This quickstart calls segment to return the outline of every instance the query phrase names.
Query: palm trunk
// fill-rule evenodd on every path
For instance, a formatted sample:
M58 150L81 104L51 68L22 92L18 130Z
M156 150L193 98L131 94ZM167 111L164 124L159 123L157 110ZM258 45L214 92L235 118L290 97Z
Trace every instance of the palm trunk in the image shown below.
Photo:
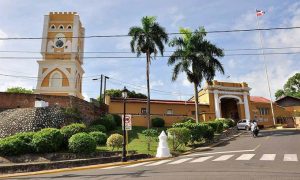
M199 123L199 119L198 114L199 116L198 100L198 90L197 85L198 84L194 83L194 90L195 96L194 94L195 100L195 115L196 123Z
M149 49L146 54L147 58L146 69L148 70L146 70L147 86L147 116L148 126L148 130L151 126L151 122L150 124L151 120L150 113L151 115L150 110L150 89L149 74L149 68L150 60L150 56Z

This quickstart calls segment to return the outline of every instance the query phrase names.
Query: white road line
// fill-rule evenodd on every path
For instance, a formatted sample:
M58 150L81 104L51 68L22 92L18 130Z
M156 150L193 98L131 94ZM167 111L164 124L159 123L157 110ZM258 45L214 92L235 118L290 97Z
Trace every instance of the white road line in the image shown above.
M207 155L222 154L231 153L246 152L253 152L256 150L254 149L250 150L244 150L230 151L215 152L211 153L203 153L193 154L187 155L184 157L196 156Z
M284 161L298 161L298 159L297 154L285 154L284 157Z
M191 158L185 158L181 159L174 161L170 163L167 164L179 164L187 161L193 159Z
M100 168L102 169L106 169L104 170L109 169L113 169L121 166L113 166L112 167Z
M154 166L158 165L169 162L172 160L163 160L150 164L144 165L147 166Z
M211 161L225 161L229 159L233 156L235 155L223 155Z
M141 166L147 164L151 163L149 162L141 162L143 163L139 163L127 166L121 167L124 168L128 168Z
M267 161L274 161L274 160L276 156L276 154L263 154L263 155L260 159L260 160Z
M194 160L189 163L192 163L203 162L213 157L214 156L208 156L204 157L201 157Z
M252 159L255 155L256 154L243 154L236 159L237 160L248 160Z

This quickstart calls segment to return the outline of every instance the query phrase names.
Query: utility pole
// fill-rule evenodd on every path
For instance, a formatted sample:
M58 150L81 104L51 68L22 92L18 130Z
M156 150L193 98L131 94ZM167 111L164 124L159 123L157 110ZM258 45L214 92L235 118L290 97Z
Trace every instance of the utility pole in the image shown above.
M106 95L106 80L110 78L108 76L104 76L104 94L103 92L104 96L104 103L106 103L106 99L105 101Z

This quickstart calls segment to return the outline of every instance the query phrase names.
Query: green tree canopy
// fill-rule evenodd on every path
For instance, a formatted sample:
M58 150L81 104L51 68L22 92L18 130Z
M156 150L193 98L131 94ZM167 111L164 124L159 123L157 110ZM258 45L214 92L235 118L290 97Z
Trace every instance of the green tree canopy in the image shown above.
M10 87L12 88L7 88L6 92L13 93L22 93L29 94L33 94L33 91L29 89L26 89L22 87Z
M165 49L164 44L168 42L168 34L167 34L165 29L156 22L156 17L152 16L146 16L142 18L141 22L142 26L134 26L129 29L129 33L128 33L132 38L130 42L131 50L132 52L137 54L138 58L142 53L146 55L146 69L147 91L147 111L148 129L151 125L150 112L150 79L149 75L151 58L151 54L154 54L154 59L159 51L162 56Z
M105 91L106 95L108 95L113 98L121 98L122 96L122 90L118 89L110 89ZM134 98L147 99L147 96L145 94L134 92L136 91L129 91L128 93L128 97L130 98Z
M170 57L168 61L168 65L174 65L172 79L174 82L177 78L178 74L182 72L186 74L187 78L190 82L194 84L195 104L196 118L196 122L200 122L198 117L199 113L198 106L198 88L203 80L210 82L214 79L217 71L218 71L224 74L224 70L222 65L217 58L224 56L223 50L219 48L205 39L206 33L204 28L200 28L193 32L188 29L182 28L181 27L180 32L182 33L181 37L176 37L170 42L170 46L177 48Z
M291 96L300 98L300 73L296 73L294 76L290 77L286 83L284 85L283 89L277 90L275 94L276 99L280 98L282 96Z

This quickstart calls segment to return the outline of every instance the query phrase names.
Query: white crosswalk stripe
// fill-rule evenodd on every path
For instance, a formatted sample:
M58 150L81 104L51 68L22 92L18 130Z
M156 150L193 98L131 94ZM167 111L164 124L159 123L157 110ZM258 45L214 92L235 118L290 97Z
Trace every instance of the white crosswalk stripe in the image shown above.
M139 163L127 166L121 167L123 168L127 168L136 167L144 165L151 163L152 162L142 162L144 163Z
M285 154L284 157L284 161L298 161L298 159L297 154Z
M192 163L203 162L207 160L212 158L214 156L208 156L204 157L201 157L196 159L190 162Z
M248 160L252 159L255 155L256 154L243 154L236 159L237 160Z
M276 154L263 154L263 155L260 159L260 160L267 161L274 161L276 156Z
M167 164L180 164L187 161L191 160L193 158L183 158L185 159L180 159L172 162L170 163Z
M225 161L229 159L233 156L235 155L223 155L211 161Z
M153 163L145 165L146 166L155 166L166 163L172 161L170 160L163 160Z

